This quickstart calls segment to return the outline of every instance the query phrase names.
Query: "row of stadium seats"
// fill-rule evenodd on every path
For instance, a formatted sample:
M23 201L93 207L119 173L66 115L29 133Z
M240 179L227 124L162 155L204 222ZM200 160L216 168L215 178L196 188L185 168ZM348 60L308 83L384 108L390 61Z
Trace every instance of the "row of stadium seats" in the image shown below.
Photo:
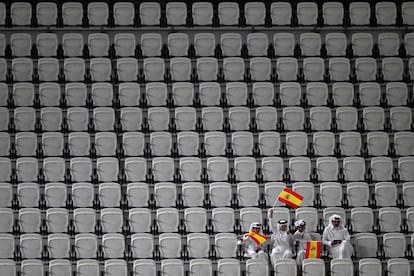
M31 207L25 207L15 211L9 208L0 208L0 213L2 220L0 224L0 233L13 233L17 235L21 233L39 233L47 236L48 233L67 233L71 235L78 233L94 233L98 235L105 233L123 233L127 235L134 233L151 233L155 235L171 232L181 233L184 237L186 233L203 233L208 238L208 234L219 233L233 233L234 236L248 232L251 221L264 221L266 226L264 230L265 234L271 234L264 214L266 210L256 207L240 207L239 212L235 208L225 207L208 208L196 207L188 207L181 210L170 207L157 207L156 212L148 208L129 208L100 207L97 202L95 208L75 208L72 213L66 208L50 208L43 210ZM412 235L414 224L414 206L402 211L399 207L384 207L374 210L369 207L355 207L347 209L348 213L347 225L352 234L358 233L371 232L377 235L384 233L400 232L408 237ZM286 220L303 219L307 221L307 228L309 232L317 232L322 234L323 230L329 223L329 215L339 213L346 219L346 210L341 207L325 207L322 211L312 207L300 207L293 213L284 207L276 207L277 218ZM109 201L108 195L105 200Z
M414 25L412 18L414 13L414 6L412 2L398 3L383 1L371 6L369 2L352 2L344 8L343 4L339 2L327 2L319 5L315 2L296 2L293 7L290 2L277 2L270 5L262 2L245 2L244 5L237 2L222 2L217 5L210 2L197 2L187 6L185 2L169 2L161 8L160 2L144 2L136 5L130 2L122 2L109 5L105 2L68 2L58 5L52 2L40 2L32 8L30 2L13 2L7 6L3 3L0 7L0 24L13 27L20 26L81 26L85 27L92 26L132 26L137 27L143 25L164 26L178 26L182 25L219 26L237 25L241 27L245 26L300 25L308 26L353 25L400 25L404 24Z
M366 82L355 84L344 82L329 84L322 82L310 82L303 84L296 82L284 82L276 85L269 82L255 82L251 85L243 82L229 82L225 84L214 82L204 82L197 84L186 82L175 82L171 85L159 82L153 82L142 85L131 82L125 82L118 85L100 82L89 84L76 82L63 85L57 83L45 82L38 85L27 82L19 82L12 84L0 83L0 106L11 108L22 106L32 106L38 109L47 106L59 106L63 108L78 106L91 108L101 106L112 106L116 107L137 106L142 108L154 106L165 106L169 107L192 106L199 108L203 106L247 106L254 110L255 106L300 106L305 108L315 106L327 106L334 110L336 106L349 106L360 107L379 106L383 107L408 106L413 106L411 86L401 82L389 82L385 84L374 82Z
M413 155L414 132L405 131L389 133L373 131L363 135L357 132L343 132L338 135L331 132L315 132L310 135L303 132L292 131L285 134L274 132L265 131L255 135L249 132L234 132L228 136L224 132L210 131L201 136L197 133L188 131L180 132L176 135L165 131L160 132L151 132L148 136L140 132L126 132L118 136L112 132L98 132L93 136L85 132L72 132L67 135L60 132L45 132L40 136L33 132L18 132L14 136L7 133L0 133L0 156L9 156L12 160L17 157L34 156L40 158L57 156L67 158L85 156L91 157L116 156L122 158L126 157L141 156L148 158L159 156L170 156L174 158L189 156L196 156L203 158L210 156L224 156L228 157L241 156L252 156L257 158L268 156L307 156L311 158L319 156L334 156L338 158L349 156L361 156L365 158L377 156L387 156L392 157Z
M250 59L248 68L243 58L237 57L227 57L223 59L220 67L217 59L209 57L198 58L194 68L191 60L186 57L179 57L171 58L169 62L157 57L145 58L141 65L136 58L121 58L116 60L116 64L112 65L112 60L108 58L92 58L87 62L80 58L66 58L61 69L59 59L53 58L41 58L34 62L31 58L20 57L13 59L8 66L6 59L0 59L0 81L15 82L35 82L101 82L112 81L116 83L121 82L152 82L215 81L225 82L244 81L248 83L252 81L271 81L275 82L284 81L297 81L308 82L323 81L327 82L334 81L344 81L363 82L372 81L389 82L414 80L414 58L410 58L407 62L400 58L394 57L383 58L379 64L376 59L369 57L362 57L352 60L342 57L330 58L326 67L324 59L317 57L308 57L299 62L296 58L288 57L282 57L277 59L274 65L271 59L264 57L255 57Z
M31 233L20 235L20 241L15 241L13 234L0 234L0 243L3 249L0 255L0 259L13 259L18 261L22 259L41 259L45 261L56 259L68 259L72 260L87 259L96 259L100 261L117 258L126 260L152 258L156 260L180 258L184 260L199 258L208 258L212 260L227 258L241 258L242 253L237 244L237 236L233 233L220 233L211 238L205 233L189 233L184 240L180 234L174 233L163 233L154 238L152 234L144 233L137 233L127 237L119 233L107 233L98 238L96 234L86 233L74 234L74 239L66 233L54 233L47 235L47 245L42 245L42 238L40 234ZM359 233L354 235L351 241L355 248L356 258L373 258L377 257L383 259L406 257L412 259L411 245L414 241L414 235L407 237L401 233L386 233L379 237L372 233Z
M185 261L178 259L166 259L159 262L149 259L142 259L129 262L119 259L110 259L103 262L101 267L99 261L87 259L80 260L72 264L69 260L61 259L52 260L45 263L39 260L23 260L20 265L12 260L0 260L1 273L4 275L15 275L19 268L22 274L33 273L37 273L33 275L44 275L44 273L51 273L48 275L71 275L75 272L79 275L101 275L100 272L109 275L128 276L128 272L136 274L141 273L144 275L157 275L156 272L164 274L168 273L174 275L206 275L210 276L214 273L219 273L219 275L231 275L236 276L245 275L256 276L271 275L268 273L278 273L284 275L300 275L295 261L290 259L283 259L277 260L275 268L270 267L265 261L258 259L250 259L244 262L236 259L227 258L218 260L217 262L206 259L193 259L189 261ZM379 275L383 272L391 276L406 275L410 275L410 263L408 259L400 258L391 258L383 263L380 260L372 258L364 258L354 262L348 259L335 259L326 263L320 259L306 259L300 268L302 272L311 275L318 275L322 276L327 275L337 276L346 275L353 275L353 272L363 275Z
M119 133L123 131L143 131L144 133L156 131L192 131L196 130L201 133L211 131L249 131L256 132L276 130L279 132L305 130L309 132L313 131L378 131L382 130L391 131L410 131L412 127L412 113L410 108L406 106L393 107L388 110L381 107L372 106L363 108L360 115L356 107L337 107L333 111L327 107L312 107L309 114L301 107L294 106L284 107L280 113L275 107L256 107L254 117L249 108L245 106L237 106L226 109L215 107L203 107L199 113L195 107L177 107L172 115L168 107L151 107L144 111L137 107L122 107L120 113L109 107L97 107L89 109L85 107L70 107L65 110L58 107L45 107L38 109L31 107L16 107L11 113L6 107L0 107L0 130L12 133L24 131L35 131L39 133L49 131L61 131L65 133L76 131L87 131L91 133L105 131L115 131Z
M310 158L301 156L292 157L288 159L289 165L285 168L282 157L261 157L261 165L259 170L255 158L246 156L237 157L232 160L225 157L216 156L207 158L204 163L199 157L181 157L176 167L174 158L168 157L154 157L150 163L144 157L127 157L123 163L114 157L100 157L96 159L96 169L91 158L83 157L76 157L66 160L70 163L66 169L65 159L58 157L47 157L40 164L36 157L18 157L14 163L9 158L1 157L0 162L3 167L0 176L2 181L9 181L13 183L30 181L49 182L59 181L76 182L91 181L95 183L100 182L119 181L123 183L134 181L148 181L152 182L174 181L178 183L189 181L203 181L204 183L218 181L229 181L233 183L241 181L255 181L259 182L268 181L312 181L316 183L320 181L370 181L414 181L414 175L411 169L414 163L414 158L410 156L401 157L395 160L397 164L394 168L393 160L389 157L373 157L370 162L365 162L364 158L358 156L346 157L341 160L334 157L319 157L313 166ZM38 169L43 162L43 169Z
M108 33L88 33L85 45L83 33L63 33L60 44L58 40L58 35L54 33L39 33L32 39L31 33L12 33L7 40L5 34L0 34L0 56L4 56L8 59L15 57L50 57L57 56L60 60L64 57L102 57L106 56L117 57L143 57L160 56L164 58L182 56L188 56L192 58L214 56L218 58L225 56L241 56L245 58L251 57L266 56L272 58L276 56L293 56L297 57L304 56L346 56L350 58L354 56L402 56L414 56L414 33L405 33L400 44L400 34L392 32L386 32L378 33L376 41L373 34L368 32L355 32L351 34L336 32L330 32L323 35L319 33L307 32L302 32L295 43L295 33L278 32L273 34L272 44L269 45L268 33L248 33L246 38L242 38L242 32L222 33L217 39L220 43L216 45L216 35L212 33L195 33L191 45L188 33L169 33L165 44L160 33L144 33L140 35L140 44L136 44L136 37L134 33L116 33L112 41Z

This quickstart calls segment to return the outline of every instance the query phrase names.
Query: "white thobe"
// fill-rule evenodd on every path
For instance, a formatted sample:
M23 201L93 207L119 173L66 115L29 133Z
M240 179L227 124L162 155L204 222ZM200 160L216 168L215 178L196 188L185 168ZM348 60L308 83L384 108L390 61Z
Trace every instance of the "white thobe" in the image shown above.
M332 258L346 259L344 258L350 259L353 252L353 248L350 242L350 237L349 233L346 228L342 227L343 226L338 227L328 226L323 233L322 240L324 245L328 246L329 250L329 256ZM339 240L343 241L339 244L334 245L330 244L335 240Z
M311 239L310 235L308 234L309 233L296 231L293 235L294 243L294 244L298 244L297 249L297 255L296 260L298 265L302 265L302 264L304 257L304 253L305 255L307 241L310 241Z
M269 258L264 250L264 246L266 242L261 245L258 246L255 241L253 241L250 237L244 236L243 239L242 243L243 245L244 257L248 258L257 259L262 259L266 260Z

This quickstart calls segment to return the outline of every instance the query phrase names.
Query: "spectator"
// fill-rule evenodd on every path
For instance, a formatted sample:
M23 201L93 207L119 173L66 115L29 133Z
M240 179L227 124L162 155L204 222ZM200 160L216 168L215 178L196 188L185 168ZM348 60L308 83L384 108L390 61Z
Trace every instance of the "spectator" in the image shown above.
M353 248L350 242L350 235L346 228L343 225L343 221L340 216L335 214L329 218L329 225L325 229L323 233L322 240L324 245L328 246L329 250L329 256L332 258L347 259L351 258L353 252Z
M273 233L271 237L273 244L273 248L270 256L273 267L277 259L283 259L292 258L293 237L291 233L289 233L288 226L288 222L285 220L279 220L277 224L276 230L271 222L270 224ZM269 219L273 218L273 210L271 209L269 213Z
M250 225L249 233L245 234L239 243L243 245L244 257L255 259L261 259L268 260L268 256L264 249L268 239L267 237L263 235L262 230L262 226L259 222L255 222Z
M297 255L296 260L298 265L301 265L303 261L306 249L306 246L307 242L311 240L311 236L307 233L306 228L306 222L303 220L297 220L295 223L296 230L294 234L293 235L294 242L296 249Z

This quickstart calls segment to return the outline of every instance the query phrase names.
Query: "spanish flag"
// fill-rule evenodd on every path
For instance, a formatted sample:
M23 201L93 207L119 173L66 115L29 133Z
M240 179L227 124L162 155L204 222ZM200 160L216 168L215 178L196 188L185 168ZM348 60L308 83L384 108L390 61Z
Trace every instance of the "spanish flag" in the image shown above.
M319 241L308 241L306 245L305 257L306 259L313 258L320 258L321 253L320 252L321 246L321 242Z
M301 195L287 188L284 188L279 195L278 200L281 202L294 208L298 208L303 200L304 197Z
M268 240L269 240L269 237L263 235L259 233L251 231L244 236L250 237L258 246L262 244Z

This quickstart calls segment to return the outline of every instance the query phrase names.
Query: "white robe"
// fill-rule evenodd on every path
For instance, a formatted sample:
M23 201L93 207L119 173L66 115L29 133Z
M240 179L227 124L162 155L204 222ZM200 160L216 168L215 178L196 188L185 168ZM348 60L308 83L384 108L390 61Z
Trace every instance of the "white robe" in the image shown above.
M305 254L307 241L310 241L311 239L310 235L306 232L307 231L302 232L297 231L293 234L294 244L298 244L297 249L297 254L296 261L298 265L302 265L303 259L304 261L304 256Z
M259 245L257 245L255 241L248 236L244 234L242 241L239 241L242 243L242 247L244 252L244 257L248 258L257 259L261 259L268 260L268 256L264 249L268 242L264 242L263 244ZM253 222L250 226L249 231L252 231L254 223ZM259 233L263 235L262 231Z
M326 227L323 233L322 240L323 244L329 248L329 256L334 259L338 258L341 259L350 259L353 252L353 248L350 242L350 235L346 228L342 224L338 227L334 227L330 222L330 225ZM339 244L334 245L330 244L335 240L339 240L343 241Z
M275 229L274 224L270 223L271 228L273 233L271 237L272 243L273 241L273 246L270 257L271 257L271 262L273 266L275 265L275 261L278 259L285 259L292 258L293 256L292 250L293 246L293 238L292 234L288 234L285 232L279 231L280 226L278 224Z

